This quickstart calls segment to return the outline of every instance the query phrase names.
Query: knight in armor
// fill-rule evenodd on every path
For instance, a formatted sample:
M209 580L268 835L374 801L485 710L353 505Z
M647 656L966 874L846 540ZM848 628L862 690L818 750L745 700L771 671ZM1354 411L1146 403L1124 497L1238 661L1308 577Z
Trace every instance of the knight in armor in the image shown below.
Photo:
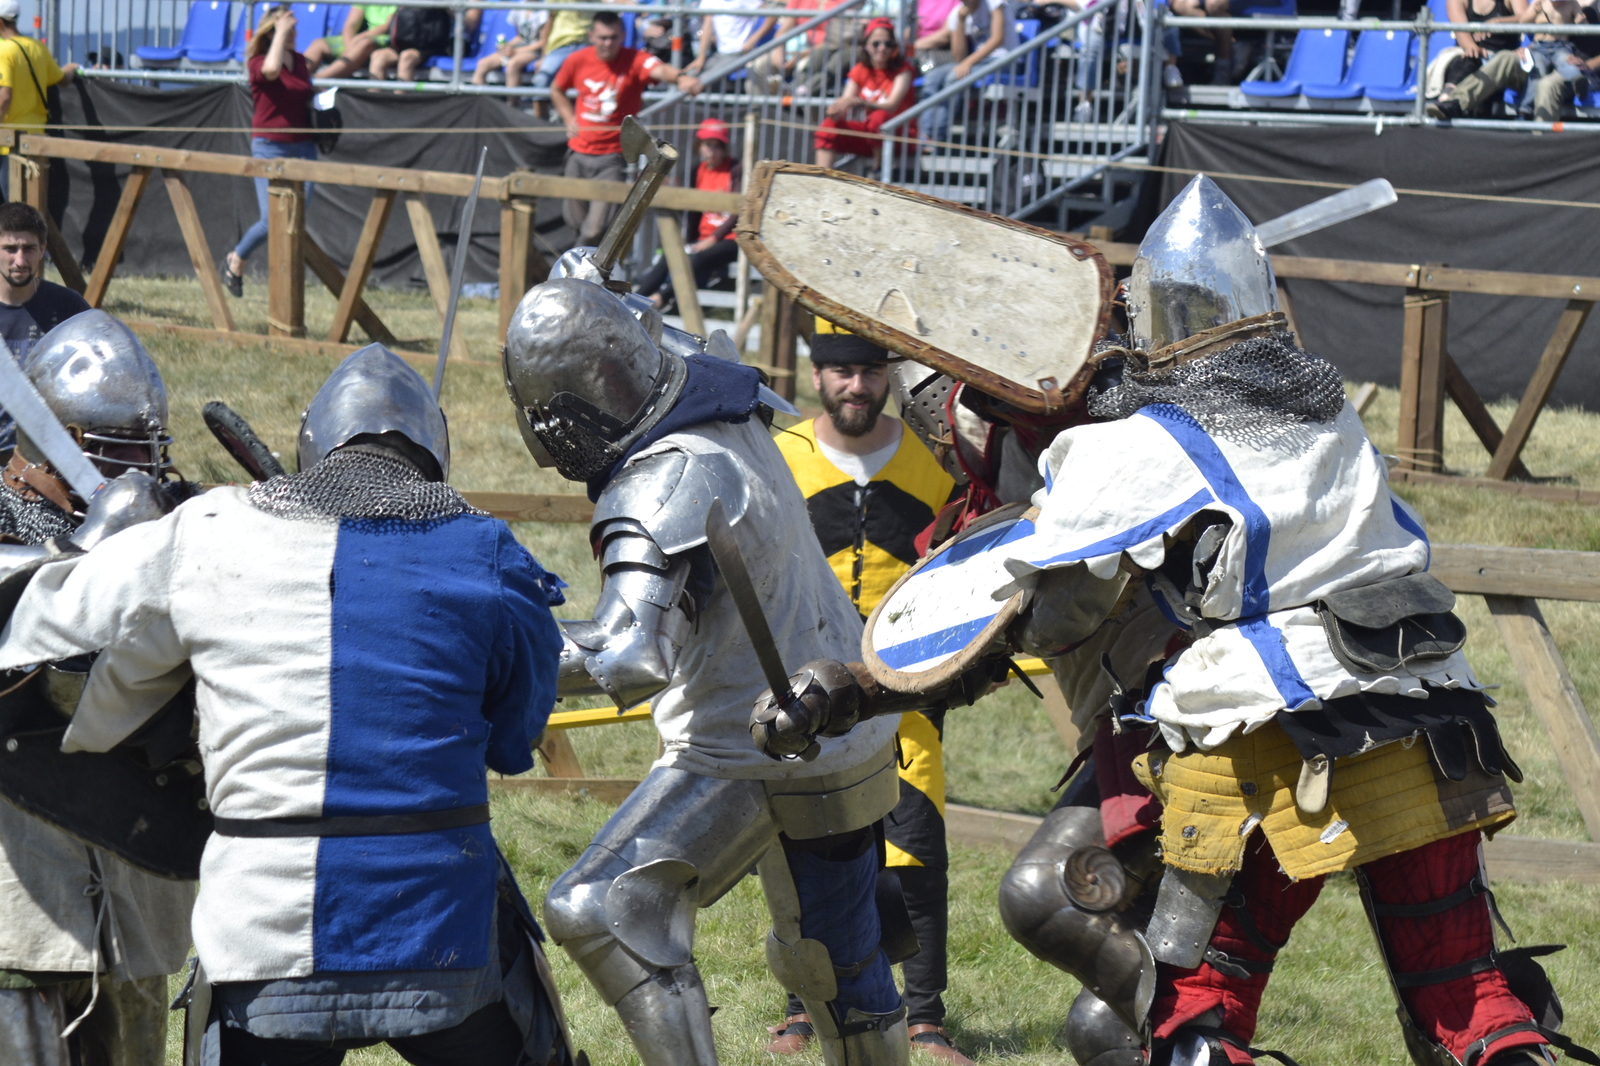
M155 875L11 803L0 802L0 1013L0 1061L35 1066L123 1066L164 1061L167 1032L167 977L181 968L188 951L193 882ZM60 422L67 426L91 462L108 478L138 470L153 480L165 510L194 494L198 487L170 477L167 397L160 374L141 343L123 323L97 309L72 316L35 342L25 363L26 374ZM0 537L13 544L34 545L76 534L86 508L23 432L0 480Z
M909 1061L906 1011L893 981L885 933L875 901L882 854L880 822L899 800L891 719L870 722L848 736L820 740L802 759L774 762L750 746L747 707L763 686L760 661L729 587L708 549L707 521L716 502L740 546L775 648L786 663L847 656L860 644L861 621L812 534L806 505L761 415L763 387L720 331L707 343L664 325L645 300L606 291L578 253L569 252L552 279L527 292L513 316L505 350L505 373L524 439L537 459L587 487L596 504L590 535L605 581L592 620L565 622L558 690L564 695L603 694L625 709L649 701L665 752L574 865L551 888L544 903L547 929L619 1015L645 1066L711 1066L717 1061L704 985L692 955L696 910L713 904L753 868L759 871L773 923L766 947L769 964L782 986L799 996L830 1066L888 1066Z
M1598 1060L1560 1035L1561 1004L1534 958L1556 948L1497 949L1480 839L1515 817L1508 782L1521 779L1461 649L1465 636L1448 589L1428 573L1429 545L1420 519L1389 491L1386 467L1345 398L1337 369L1298 347L1277 307L1273 270L1251 224L1208 178L1196 177L1145 236L1128 285L1131 343L1101 352L1084 423L1059 433L1044 451L1033 513L993 543L996 601L1025 590L1028 603L992 654L1032 653L1050 660L1087 739L1079 771L1002 882L999 905L1009 931L1035 955L1083 981L1067 1025L1070 1050L1084 1066L1253 1062L1257 1011L1277 955L1331 873L1353 869L1395 992L1406 1047L1419 1066L1518 1066L1549 1061L1552 1044L1585 1063ZM908 694L860 664L814 663L797 675L800 697L760 699L750 722L757 747L781 759L859 723L952 698L957 688Z
M103 752L132 734L192 676L212 833L205 845L191 931L199 962L189 988L189 1061L217 1064L339 1063L346 1049L387 1042L409 1061L470 1066L560 1065L573 1061L556 997L537 943L541 935L490 832L486 771L525 772L553 702L561 639L549 608L561 601L560 580L542 570L502 523L476 510L446 483L450 456L446 422L425 381L394 354L375 343L348 356L318 392L302 418L298 473L216 490L38 570L13 612L0 653L3 670L99 651L61 748Z

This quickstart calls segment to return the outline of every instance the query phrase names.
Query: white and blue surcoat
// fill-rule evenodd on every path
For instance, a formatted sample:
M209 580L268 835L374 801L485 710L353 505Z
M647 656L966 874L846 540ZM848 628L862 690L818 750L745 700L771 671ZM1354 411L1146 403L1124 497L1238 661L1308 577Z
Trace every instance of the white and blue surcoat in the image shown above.
M243 489L221 488L186 503L164 519L118 533L86 556L49 565L37 575L0 639L0 663L9 668L102 650L64 744L66 750L106 750L128 736L184 683L192 668L209 804L218 819L258 820L418 814L487 803L486 770L525 772L554 700L560 636L550 611L561 583L545 573L499 520L471 513L426 521L280 518L251 506ZM332 971L469 970L490 963L498 859L488 823L454 829L376 836L247 838L213 835L206 846L192 928L198 953L213 982L268 980Z
M1355 410L1348 404L1329 424L1300 424L1235 438L1208 432L1180 408L1156 404L1124 419L1075 427L1060 434L1039 461L1047 486L1034 496L1038 520L1020 524L1004 538L993 597L998 600L1029 586L1040 571L1081 564L1101 579L1113 577L1125 558L1145 572L1163 563L1170 540L1203 511L1224 516L1231 522L1197 610L1154 581L1150 588L1173 621L1183 624L1199 616L1207 623L1191 646L1172 658L1144 706L1175 751L1192 742L1208 748L1269 722L1279 710L1318 706L1320 701L1364 691L1427 698L1424 682L1442 687L1480 687L1462 654L1385 675L1354 674L1335 659L1313 604L1326 595L1427 570L1431 550L1419 517L1389 491L1386 464L1368 439Z

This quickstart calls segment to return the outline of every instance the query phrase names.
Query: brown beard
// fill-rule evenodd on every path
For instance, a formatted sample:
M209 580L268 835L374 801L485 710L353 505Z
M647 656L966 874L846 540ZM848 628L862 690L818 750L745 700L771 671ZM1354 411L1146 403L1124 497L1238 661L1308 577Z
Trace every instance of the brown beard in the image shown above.
M822 389L818 396L835 430L845 437L862 437L872 432L888 398L887 390L864 412L855 412L846 407L842 397Z

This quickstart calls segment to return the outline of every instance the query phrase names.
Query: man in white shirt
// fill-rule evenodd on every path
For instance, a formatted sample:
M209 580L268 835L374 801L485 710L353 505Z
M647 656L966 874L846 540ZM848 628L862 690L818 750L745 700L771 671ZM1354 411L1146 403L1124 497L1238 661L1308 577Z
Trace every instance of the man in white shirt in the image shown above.
M765 41L778 19L730 14L713 14L701 19L698 55L686 69L687 73L699 75L712 51L721 56L742 55L753 50ZM748 66L751 90L775 91L781 84L781 54L776 50L755 60ZM763 7L765 0L701 0L700 7L707 12L755 9Z

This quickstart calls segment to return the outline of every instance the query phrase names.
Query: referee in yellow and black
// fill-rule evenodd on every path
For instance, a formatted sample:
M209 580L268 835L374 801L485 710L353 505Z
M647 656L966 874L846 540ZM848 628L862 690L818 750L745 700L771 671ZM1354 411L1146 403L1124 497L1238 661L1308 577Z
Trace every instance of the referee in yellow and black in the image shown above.
M776 440L807 502L812 524L822 549L858 611L866 617L892 585L919 558L914 541L953 494L954 481L923 444L898 418L883 414L889 391L887 351L818 317L811 345L813 381L825 413L779 434ZM941 713L931 716L907 712L900 724L901 775L899 803L885 820L887 864L898 878L921 950L902 964L912 1044L958 1066L973 1066L953 1045L944 1028L943 994L947 980L948 879ZM781 1055L800 1051L813 1033L798 999L791 997L788 1014L768 1050Z

